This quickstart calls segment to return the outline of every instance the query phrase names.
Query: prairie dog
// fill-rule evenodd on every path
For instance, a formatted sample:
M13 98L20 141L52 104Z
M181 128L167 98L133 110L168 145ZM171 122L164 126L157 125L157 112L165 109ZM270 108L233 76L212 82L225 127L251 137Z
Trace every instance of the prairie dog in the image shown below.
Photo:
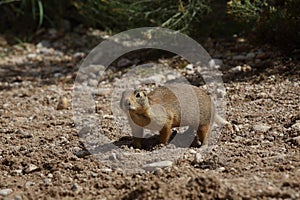
M177 83L158 87L148 94L142 90L127 90L123 92L120 102L121 109L125 112L132 130L134 147L141 148L141 144L143 136L143 130L144 128L160 132L159 138L161 143L165 145L167 144L171 134L171 129L174 127L189 126L189 130L196 130L198 139L201 142L202 146L207 146L207 143L215 117L215 111L214 106L209 95L204 91L198 87L186 84L181 84Z

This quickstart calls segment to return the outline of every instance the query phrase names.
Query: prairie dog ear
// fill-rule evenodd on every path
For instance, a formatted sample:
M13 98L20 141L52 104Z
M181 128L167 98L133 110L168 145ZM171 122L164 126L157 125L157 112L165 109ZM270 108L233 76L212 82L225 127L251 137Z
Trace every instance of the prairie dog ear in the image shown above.
M122 101L125 97L126 98L130 97L133 93L135 91L131 90L126 90L122 92L121 97Z

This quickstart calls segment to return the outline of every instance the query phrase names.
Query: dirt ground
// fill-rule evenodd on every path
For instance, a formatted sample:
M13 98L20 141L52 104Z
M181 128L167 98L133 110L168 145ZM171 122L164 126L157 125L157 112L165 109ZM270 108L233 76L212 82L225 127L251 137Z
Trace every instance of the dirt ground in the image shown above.
M66 34L62 35L52 30L44 34L44 38L34 43L25 43L14 45L7 44L2 36L0 44L0 199L7 199L159 199L300 199L300 67L299 58L296 51L288 56L266 46L256 48L240 37L229 40L208 40L204 45L212 57L222 60L221 68L227 93L227 120L233 125L222 129L215 147L202 159L195 159L197 148L191 148L168 167L152 172L128 173L120 168L110 168L95 157L86 153L84 145L79 136L73 120L72 101L72 87L80 61L105 35L95 30L90 30L86 33ZM128 136L115 125L110 108L109 93L98 96L97 113L108 113L103 131L110 138L116 141ZM120 72L112 72L111 76L102 81L107 85L112 84L115 77L120 76ZM181 63L177 58L163 59L172 67ZM137 63L147 63L147 60L142 60ZM156 63L163 62L157 58Z

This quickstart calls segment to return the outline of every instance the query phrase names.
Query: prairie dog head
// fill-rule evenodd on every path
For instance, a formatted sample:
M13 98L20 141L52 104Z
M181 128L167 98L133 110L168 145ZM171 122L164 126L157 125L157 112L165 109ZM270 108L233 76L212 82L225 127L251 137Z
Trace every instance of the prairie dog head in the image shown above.
M136 112L141 113L145 111L150 107L148 97L145 91L143 90L138 89L136 90L127 90L122 93L120 104L121 109L125 111L132 111Z

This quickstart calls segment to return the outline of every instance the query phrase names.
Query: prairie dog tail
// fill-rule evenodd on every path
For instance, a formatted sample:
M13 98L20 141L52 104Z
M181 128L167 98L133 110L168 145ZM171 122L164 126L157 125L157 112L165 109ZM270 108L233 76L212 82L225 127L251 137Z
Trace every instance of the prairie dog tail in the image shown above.
M219 125L226 125L231 124L219 115L216 113L215 116L214 121Z
M214 121L217 125L228 125L231 123L229 122L223 118L218 114L214 103L211 104L213 113L212 115L212 119L211 121L213 125Z

